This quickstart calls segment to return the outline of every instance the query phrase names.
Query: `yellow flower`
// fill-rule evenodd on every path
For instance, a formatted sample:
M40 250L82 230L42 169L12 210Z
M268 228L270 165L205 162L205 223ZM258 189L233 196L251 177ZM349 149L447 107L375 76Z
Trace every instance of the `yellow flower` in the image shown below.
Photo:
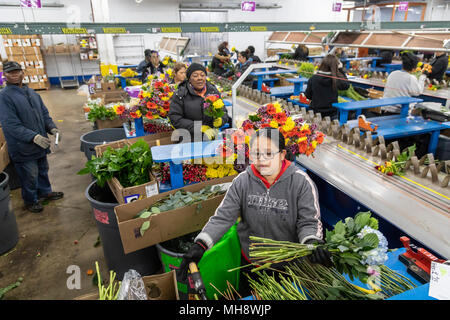
M223 166L220 166L217 170L217 175L220 179L221 178L225 176L225 172Z
M276 113L279 113L283 111L283 110L278 102L276 102L272 105L274 105Z
M166 70L168 71L166 71L170 78L171 76L172 78L173 71L170 67L169 69Z
M170 97L161 97L162 102L163 101L167 101L170 100Z
M288 132L294 129L295 127L295 123L292 119L291 117L288 117L286 121L285 125L282 126L283 130L286 132Z
M206 172L206 176L209 178L217 178L218 176L217 170L212 168L213 167L208 166Z
M313 141L311 144L314 149L315 149L317 145L317 141Z
M140 118L142 115L140 110L137 110L136 113L136 115Z
M307 140L307 137L302 137L298 139L297 143L299 143L303 141Z
M209 54L207 55L212 56L212 53L210 52L207 53Z
M159 76L159 77L161 80L165 78L165 76L162 72Z
M167 60L163 60L162 62L165 66L169 63L168 62Z
M249 144L250 140L250 136L248 135L246 135L244 139L245 143L248 144Z
M270 125L270 126L274 128L278 128L278 126L279 126L277 121L275 119L271 120Z
M307 124L303 124L300 130L309 130L309 125Z
M224 105L223 101L220 99L216 100L213 104L213 107L216 109L221 109Z

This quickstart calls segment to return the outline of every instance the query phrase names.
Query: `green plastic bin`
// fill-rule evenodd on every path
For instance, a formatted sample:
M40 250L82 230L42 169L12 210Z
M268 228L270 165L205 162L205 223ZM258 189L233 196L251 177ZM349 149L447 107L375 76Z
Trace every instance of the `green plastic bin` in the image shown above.
M227 281L231 283L236 290L239 290L239 282L240 270L229 272L227 271L241 266L241 248L239 238L237 232L237 223L224 234L224 236L213 247L206 252L198 264L199 270L206 289L206 295L209 300L215 300L214 294L220 296L216 289L209 284L211 283L223 293L228 288ZM178 269L182 260L183 254L173 252L168 250L157 244L156 246L165 272ZM178 282L178 288L181 299L187 299L189 293L195 292L192 281L187 283Z

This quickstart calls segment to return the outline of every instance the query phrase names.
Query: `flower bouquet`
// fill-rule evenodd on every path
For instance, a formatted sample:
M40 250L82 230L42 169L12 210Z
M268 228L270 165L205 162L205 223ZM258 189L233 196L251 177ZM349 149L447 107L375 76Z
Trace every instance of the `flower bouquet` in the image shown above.
M209 95L205 97L204 108L204 114L212 118L213 118L214 127L217 128L221 127L223 125L221 117L222 118L224 114L223 106L224 108L224 103L222 99L221 99L219 95Z
M347 273L351 280L358 277L363 283L367 283L371 274L375 267L384 264L388 259L387 255L388 245L386 238L378 230L378 220L371 216L371 212L360 212L353 218L349 217L344 220L337 223L332 231L326 230L326 244L305 244L293 243L285 241L277 241L258 237L250 236L250 257L256 265L261 265L252 271L256 271L270 267L273 263L287 262L311 254L317 247L321 247L325 248L332 253L332 260L337 270L341 273Z

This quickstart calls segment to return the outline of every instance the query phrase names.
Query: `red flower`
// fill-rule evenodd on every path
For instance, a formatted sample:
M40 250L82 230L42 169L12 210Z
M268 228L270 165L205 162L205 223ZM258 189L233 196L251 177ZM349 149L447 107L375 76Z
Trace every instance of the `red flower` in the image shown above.
M146 118L151 119L153 119L153 115L151 111L149 111L148 113L147 111Z
M307 142L305 141L303 141L298 144L299 149L299 153L304 154L306 153L307 149Z
M273 115L276 114L276 109L273 104L268 104L267 107L267 112L269 115Z
M159 88L163 87L164 84L160 81L156 81L154 85L154 87L157 89L161 89Z
M147 104L147 108L150 109L157 109L158 107L155 103L151 102L148 102Z
M317 139L316 139L318 143L318 144L322 144L324 140L324 136L326 136L321 132L317 132Z
M254 129L254 125L252 123L248 122L243 126L243 130L246 131L253 129Z
M139 118L139 117L136 112L130 112L131 117L137 119L135 118Z
M275 121L276 120L279 125L284 125L287 119L287 117L285 113L283 112L279 113L276 113L274 116Z
M393 176L395 174L392 172L387 172L388 177L389 176Z
M121 105L116 108L116 113L119 115L123 114L124 111L125 113L125 107Z

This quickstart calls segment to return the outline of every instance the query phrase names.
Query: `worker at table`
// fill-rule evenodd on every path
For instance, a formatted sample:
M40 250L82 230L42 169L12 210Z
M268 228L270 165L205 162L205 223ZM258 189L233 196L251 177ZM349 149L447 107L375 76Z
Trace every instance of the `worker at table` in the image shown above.
M136 72L141 73L142 73L147 66L151 61L151 54L152 50L148 49L147 48L144 52L144 60L139 63L136 69Z
M249 57L248 60L252 63L260 63L262 62L260 58L258 58L260 57L255 55L255 50L254 46L249 45L246 51Z
M168 116L172 125L176 129L184 129L189 132L191 141L195 141L196 137L195 133L196 129L203 140L207 139L214 140L217 133L217 129L230 121L225 105L223 107L224 115L220 118L214 119L204 114L204 106L205 98L210 95L217 95L220 99L220 94L217 88L207 80L207 71L203 65L196 63L192 63L188 68L186 72L186 80L180 83L177 90L171 99L170 110Z
M448 55L443 51L441 52L436 52L435 56L430 62L431 67L432 65L432 69L431 73L426 72L427 75L430 80L434 79L440 82L443 78L448 66Z
M346 77L342 69L339 70L340 62L334 55L328 54L322 61L317 72L308 80L305 92L305 97L311 100L310 107L308 107L316 113L321 113L322 117L329 116L332 120L337 119L337 109L331 106L332 104L338 102L338 90L346 90L350 87L348 81L344 80Z
M231 56L230 52L228 49L228 42L222 42L218 47L218 51L214 56L212 59L211 66L214 73L219 76L227 72L226 64L230 62Z
M225 78L232 77L240 78L241 76L247 69L251 64L248 55L246 51L240 51L238 54L238 62L235 66L235 69L227 72L221 76ZM253 76L249 75L248 75L242 83L244 85L251 87L253 86Z
M154 50L151 50L150 55L150 60L144 67L142 72L142 76L141 78L143 82L149 75L157 73L164 73L164 68L165 68L164 64L160 61L158 52Z
M380 59L376 61L376 67L382 67L383 64L388 64L392 63L393 53L393 51L391 50L385 49L387 50L381 50L379 54Z
M292 59L302 61L308 61L309 51L308 47L306 45L300 44L299 44L292 55Z
M402 64L402 70L398 70L394 71L388 76L384 90L383 98L390 98L404 96L417 96L423 93L426 75L422 74L419 79L411 73L416 69L419 60L417 56L409 52L404 52L401 54ZM428 134L420 135L396 139L398 142L401 150L406 148L415 144L417 148L415 153L419 158L428 152L427 151L429 140ZM400 114L401 106L397 105L395 106L390 106L382 107L382 116L396 115ZM392 141L386 141L387 144Z
M173 80L172 78L171 84L179 85L181 83L186 80L186 66L184 63L178 62L174 64L173 71Z
M315 184L307 173L297 168L293 161L295 157L287 150L285 139L278 129L272 128L263 128L254 133L250 138L250 144L249 157L252 164L248 167L233 180L216 212L209 220L195 239L190 249L184 256L177 274L177 279L186 280L188 268L190 262L198 263L206 251L212 248L233 225L241 218L237 227L237 231L241 245L241 266L247 265L252 262L249 254L250 236L264 237L280 241L287 241L304 244L323 243L323 228L321 220L318 192ZM331 253L325 249L319 247L308 257L312 263L319 263L329 267L332 266ZM247 294L245 290L247 277L241 273L240 291ZM283 269L283 263L271 266L272 268ZM248 275L253 276L249 270Z
M426 75L422 74L419 78L412 74L415 70L419 61L417 56L409 52L404 52L401 54L402 64L402 69L391 72L387 79L383 94L383 98L390 98L404 96L417 96L423 93ZM382 108L382 115L389 115L400 114L401 106L387 106Z

